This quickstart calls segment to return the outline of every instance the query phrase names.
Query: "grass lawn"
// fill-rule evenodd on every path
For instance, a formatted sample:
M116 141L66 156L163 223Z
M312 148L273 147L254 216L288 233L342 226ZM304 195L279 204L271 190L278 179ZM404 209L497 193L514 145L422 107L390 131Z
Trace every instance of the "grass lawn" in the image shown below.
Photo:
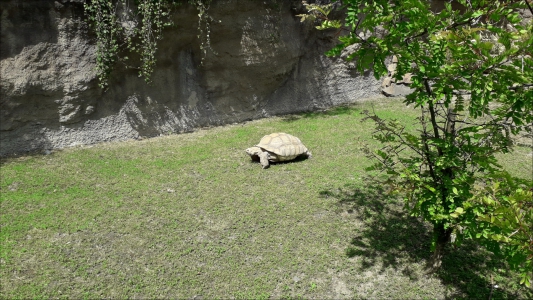
M450 249L438 274L426 274L424 267L430 256L430 228L422 221L403 212L402 204L365 179L365 168L371 163L359 148L365 143L373 144L371 122L361 123L361 110L370 108L370 101L347 108L337 108L328 112L279 117L199 131L188 134L166 136L138 141L102 144L63 150L51 154L3 159L1 165L0 269L2 298L173 298L193 299L232 298L240 299L295 298L453 298L460 297L489 299L491 283L500 286L492 291L492 298L533 298L533 290L519 286L517 277L486 252L468 243L457 249ZM244 149L258 143L261 137L272 132L287 132L299 137L313 154L313 158L275 164L265 170L246 155ZM525 177L532 175L532 148L521 146L512 154L500 156L500 161L515 175ZM379 99L373 104L380 115L410 122L416 112L394 99Z

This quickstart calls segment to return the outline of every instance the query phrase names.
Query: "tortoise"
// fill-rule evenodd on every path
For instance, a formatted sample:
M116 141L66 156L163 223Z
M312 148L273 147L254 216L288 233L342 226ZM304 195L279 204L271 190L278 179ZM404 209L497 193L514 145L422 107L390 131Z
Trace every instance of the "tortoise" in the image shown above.
M273 133L263 137L258 145L249 148L244 151L255 161L259 160L263 168L264 169L269 167L269 162L276 162L292 160L301 155L305 155L310 159L312 156L311 152L306 148L300 140L296 137L286 133Z

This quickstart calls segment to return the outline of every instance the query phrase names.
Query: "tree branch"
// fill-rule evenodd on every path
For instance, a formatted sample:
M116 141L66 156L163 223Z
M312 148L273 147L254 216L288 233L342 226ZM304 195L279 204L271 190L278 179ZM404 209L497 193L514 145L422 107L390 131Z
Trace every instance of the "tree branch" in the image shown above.
M422 124L423 130L423 132L421 136L422 138L424 149L424 155L426 158L428 167L429 167L430 174L434 182L438 182L438 179L434 171L433 166L433 161L432 163L429 147L427 141L427 135L426 124L424 116L424 108L422 107L421 106L422 112L420 120Z
M529 9L532 15L533 15L533 9L531 5L530 5L528 0L525 0L525 2Z
M440 139L440 136L438 126L436 122L436 116L433 103L432 101L429 101L428 106L430 114L430 120L432 124L433 129L435 138ZM433 95L428 80L426 79L428 78L424 79L424 83L426 90L426 91L431 98L433 98ZM442 151L439 146L438 148L439 152L439 155L442 155Z

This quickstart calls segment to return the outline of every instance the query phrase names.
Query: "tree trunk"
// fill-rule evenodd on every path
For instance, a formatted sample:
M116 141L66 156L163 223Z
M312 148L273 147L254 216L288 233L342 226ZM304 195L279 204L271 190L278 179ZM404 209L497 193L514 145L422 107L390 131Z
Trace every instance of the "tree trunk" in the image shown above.
M430 272L436 272L441 266L445 248L449 241L452 233L452 229L450 228L445 229L443 224L439 223L434 225L434 233L433 231L435 242L435 247L429 266Z
M445 248L450 240L452 232L452 228L445 229L443 223L436 223L433 230L435 245L434 252L429 267L431 272L437 271L441 266ZM440 183L441 190L442 204L445 211L449 211L449 204L447 198L450 192L445 186L445 182L453 180L455 176L452 168L449 167L442 170L441 177L444 181ZM454 144L456 115L451 107L447 109L444 137L449 140L451 144ZM437 139L439 135L437 135L439 128L434 120L432 123ZM433 121L435 117L434 109L430 102L430 112ZM438 147L439 155L440 156L444 155L442 149Z

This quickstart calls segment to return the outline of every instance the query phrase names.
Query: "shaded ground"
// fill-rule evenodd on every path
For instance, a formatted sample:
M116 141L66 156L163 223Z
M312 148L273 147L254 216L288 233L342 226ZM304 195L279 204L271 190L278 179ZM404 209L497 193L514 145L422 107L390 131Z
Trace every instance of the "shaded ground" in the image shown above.
M510 272L506 269L505 264L496 260L492 253L479 248L472 242L466 242L458 248L452 246L447 249L443 262L442 268L437 274L431 275L411 267L429 261L431 254L430 247L431 233L432 227L417 218L408 216L403 209L401 200L385 194L382 188L369 182L365 188L354 186L348 186L332 191L328 190L320 193L326 197L334 197L339 200L339 207L348 213L357 215L366 224L352 237L351 246L345 250L348 257L360 258L362 262L358 271L376 270L377 265L380 273L393 269L400 272L412 281L419 281L429 276L433 276L440 279L443 284L450 288L450 292L445 294L445 298L455 299L459 297L487 299L491 297L495 299L516 299L524 296L520 291L527 293L527 289L518 285L516 281L510 280Z

